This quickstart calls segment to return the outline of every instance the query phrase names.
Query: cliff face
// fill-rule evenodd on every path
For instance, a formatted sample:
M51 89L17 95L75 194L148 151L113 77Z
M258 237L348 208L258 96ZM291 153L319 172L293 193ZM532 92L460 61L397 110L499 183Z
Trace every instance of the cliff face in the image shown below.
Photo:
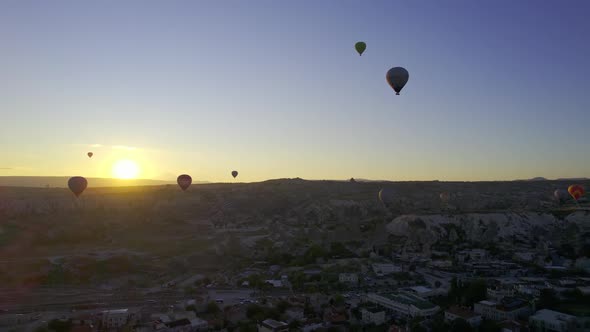
M512 246L517 243L533 243L539 241L549 241L556 245L567 243L573 244L582 242L590 233L590 211L578 211L570 214L561 219L551 214L530 212L522 213L474 213L451 215L404 215L396 218L386 226L388 233L405 242L414 244L427 245L442 241L466 241L478 243L489 243L493 242Z

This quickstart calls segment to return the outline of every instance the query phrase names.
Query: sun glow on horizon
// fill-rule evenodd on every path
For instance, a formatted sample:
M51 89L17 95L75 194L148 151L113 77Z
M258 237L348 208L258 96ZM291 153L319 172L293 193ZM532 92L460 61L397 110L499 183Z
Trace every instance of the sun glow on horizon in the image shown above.
M140 169L135 161L124 159L126 160L119 160L115 162L112 168L112 173L115 178L122 179L134 179L139 175Z

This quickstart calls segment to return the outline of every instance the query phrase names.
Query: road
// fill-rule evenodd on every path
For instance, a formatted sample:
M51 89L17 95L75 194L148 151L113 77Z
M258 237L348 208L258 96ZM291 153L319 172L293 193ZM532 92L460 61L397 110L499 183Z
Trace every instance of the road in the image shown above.
M129 307L145 307L154 300L157 306L172 305L195 298L197 294L187 294L181 290L169 289L151 293L149 289L140 289L123 291L119 290L103 290L94 288L66 287L62 288L41 288L26 290L0 289L0 308L13 313L22 313L56 311L69 311L75 307L80 308L91 305L99 309L107 309ZM220 288L201 288L199 296L207 296L211 301L218 300L224 305L232 305L242 303L246 300L255 301L259 295L250 289ZM287 296L291 294L289 290L276 289L262 294L266 296Z

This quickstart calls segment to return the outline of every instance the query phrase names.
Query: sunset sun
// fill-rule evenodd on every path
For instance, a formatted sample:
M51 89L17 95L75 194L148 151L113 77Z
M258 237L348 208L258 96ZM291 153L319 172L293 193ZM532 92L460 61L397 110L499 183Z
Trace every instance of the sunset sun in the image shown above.
M114 178L125 179L132 179L137 177L140 171L137 163L131 160L118 160L113 166L112 171Z

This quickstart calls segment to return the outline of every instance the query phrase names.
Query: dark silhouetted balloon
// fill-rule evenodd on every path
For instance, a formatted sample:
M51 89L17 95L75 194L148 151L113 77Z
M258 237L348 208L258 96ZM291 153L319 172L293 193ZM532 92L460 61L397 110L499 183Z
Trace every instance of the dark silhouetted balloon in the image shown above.
M439 196L442 202L447 203L450 199L450 193L446 192L441 192Z
M177 181L178 184L183 191L184 191L191 185L192 181L192 177L186 174L181 174L183 175L178 176Z
M232 175L235 179L238 175L238 172L234 170L234 171L231 172Z
M366 43L364 42L358 42L355 44L355 48L359 55L363 55L362 54L366 49Z
M93 155L93 152L88 152L87 154L90 159Z
M553 194L554 194L555 200L556 198L559 202L563 202L569 199L570 196L567 190L563 189L556 189Z
M386 206L390 205L394 202L395 198L395 194L392 188L384 188L379 191L379 198L382 203Z
M78 176L74 176L76 177L71 177L68 181L68 186L71 191L78 197L82 194L87 187L87 181L84 177Z
M386 75L386 79L389 85L393 88L397 95L399 95L401 91L408 81L409 77L409 73L405 68L401 67L394 67L389 70Z
M568 188L568 192L576 201L584 195L585 193L584 187L580 185L570 185Z

